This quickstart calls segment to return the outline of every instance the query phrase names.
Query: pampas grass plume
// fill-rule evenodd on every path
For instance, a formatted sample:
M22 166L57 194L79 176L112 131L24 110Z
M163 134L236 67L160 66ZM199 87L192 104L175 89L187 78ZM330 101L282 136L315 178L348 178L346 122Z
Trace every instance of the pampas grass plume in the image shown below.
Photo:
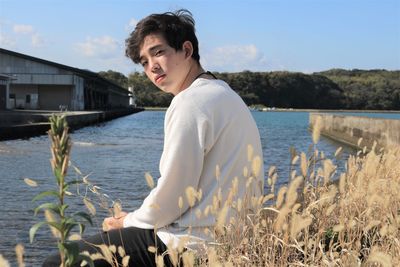
M300 157L301 157L300 165L301 169L301 172L304 178L305 177L307 176L308 168L308 162L306 154L303 152L302 152Z
M68 239L70 241L78 241L82 239L81 235L80 235L76 233L75 233L71 235L70 235Z
M243 175L244 177L248 177L248 169L246 165L243 169Z
M159 255L157 255L156 260L156 266L159 267L164 267L164 261L163 256ZM174 266L176 266L175 264Z
M190 186L186 188L185 192L188 203L190 207L193 207L195 203L196 199L196 190L192 187Z
M129 265L130 256L128 255L122 258L122 266L124 267L128 267Z
M297 154L292 160L291 164L294 165L296 164L299 159L299 157Z
M124 257L126 254L126 252L123 246L118 246L118 254L122 257Z
M88 198L84 197L86 198L83 198L83 201L86 207L89 211L91 215L95 216L96 212L96 208L95 207Z
M104 258L108 263L112 264L113 262L113 257L112 253L107 245L103 244L99 244L101 245L96 245L96 247L100 248L102 254Z
M315 123L313 126L312 137L313 143L316 144L318 143L320 136L322 124L322 121L321 116L317 116Z
M193 252L189 251L185 251L182 256L183 262L183 266L188 267L193 267L195 262L195 258Z
M228 212L229 207L226 205L224 205L224 206L220 212L219 211L218 215L215 228L216 228L217 232L221 233L221 234L223 233L223 229L226 221L226 219Z
M122 206L120 202L118 201L114 203L113 208L113 214L115 218L119 218L122 211Z
M293 214L291 219L290 236L293 240L295 240L297 236L303 229L307 227L312 223L312 219L310 218L304 218L301 216L297 214Z
M287 191L287 187L285 186L283 186L279 189L276 202L276 208L278 209L282 206L284 199L284 197Z
M18 267L25 267L24 258L24 246L21 244L17 244L15 248L16 255L17 257ZM1 263L0 265L1 267Z
M154 188L154 184L155 186L153 178L150 174L151 173L146 172L145 174L145 178L148 185L151 189Z
M148 249L148 251L154 254L157 252L156 247L152 246L149 246Z
M37 182L29 178L24 178L24 182L28 185L32 187L37 187L38 183L37 185Z
M252 165L252 170L255 177L258 177L261 169L262 162L260 157L258 156L257 156L253 158Z
M44 212L45 218L47 222L56 222L56 220L53 213L49 210L47 208ZM51 231L54 237L58 239L61 238L61 234L60 233L57 229L50 225L49 226Z
M249 162L252 160L253 156L254 149L252 145L248 145L247 148L247 157Z
M343 150L342 146L341 148L340 146L335 152L334 156L335 158L339 158Z
M377 263L384 267L392 267L392 257L389 255L383 252L379 251L377 251L373 249L367 260L367 263Z
M178 200L178 206L181 210L183 207L183 198L180 196Z
M0 266L3 267L10 267L10 265L8 261L1 255L3 254L0 254Z

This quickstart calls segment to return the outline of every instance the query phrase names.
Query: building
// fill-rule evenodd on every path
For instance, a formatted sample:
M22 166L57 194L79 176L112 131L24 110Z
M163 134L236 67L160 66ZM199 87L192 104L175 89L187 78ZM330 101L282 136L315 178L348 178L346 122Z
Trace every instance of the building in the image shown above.
M64 109L73 111L92 110L107 110L128 107L130 99L134 95L126 89L104 78L93 72L64 65L12 51L0 48L0 109L11 109L56 110Z
M9 100L8 102L9 94L9 90L11 78L12 77L4 74L1 74L0 72L0 110L5 109L9 109Z

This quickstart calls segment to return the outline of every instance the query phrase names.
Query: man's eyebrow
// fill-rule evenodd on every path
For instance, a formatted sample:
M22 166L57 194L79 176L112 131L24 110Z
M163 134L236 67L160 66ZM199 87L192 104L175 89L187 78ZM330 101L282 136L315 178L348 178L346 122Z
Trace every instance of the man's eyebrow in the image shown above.
M154 46L150 48L149 47L149 52L153 52L153 51L158 49L158 48L162 47L162 44L159 44Z

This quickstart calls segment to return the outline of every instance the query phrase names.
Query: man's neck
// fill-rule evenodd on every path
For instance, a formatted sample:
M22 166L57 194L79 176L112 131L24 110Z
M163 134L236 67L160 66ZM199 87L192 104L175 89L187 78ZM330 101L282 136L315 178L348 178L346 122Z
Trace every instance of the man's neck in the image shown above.
M180 88L175 95L179 94L182 91L188 88L200 74L204 72L204 70L201 66L200 64L195 61L193 61L185 78L180 87Z

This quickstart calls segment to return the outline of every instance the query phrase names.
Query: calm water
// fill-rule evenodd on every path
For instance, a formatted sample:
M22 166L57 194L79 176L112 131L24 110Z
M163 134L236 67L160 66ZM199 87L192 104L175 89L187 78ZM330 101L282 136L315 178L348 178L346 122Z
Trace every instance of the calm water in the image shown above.
M149 191L144 179L144 172L149 171L154 177L158 177L158 163L161 155L163 142L163 123L165 112L147 111L121 118L99 125L78 130L72 134L73 145L72 152L72 161L85 175L90 174L89 179L103 189L103 193L107 194L112 199L122 201L125 210L131 210L137 208ZM49 161L50 157L48 136L42 136L29 139L0 142L0 251L10 262L15 264L14 246L18 243L24 244L26 253L26 260L27 266L38 266L50 250L54 250L55 246L48 233L46 228L38 232L36 240L33 245L29 244L28 232L30 227L42 218L33 218L33 209L37 205L30 200L39 192L53 188L55 182L51 172ZM290 165L290 146L299 151L307 151L312 142L308 128L308 112L255 112L253 114L259 128L262 139L266 173L271 165L276 165L280 176L279 183L285 183L289 175ZM322 138L317 148L324 151L327 156L332 156L339 145L327 139ZM86 234L92 234L99 230L106 212L98 209L94 227L88 227ZM74 197L69 200L72 210L84 210L80 198ZM39 182L39 187L35 188L28 187L22 180L26 177L31 178ZM344 156L354 152L350 149L346 148ZM76 176L71 168L70 176Z

